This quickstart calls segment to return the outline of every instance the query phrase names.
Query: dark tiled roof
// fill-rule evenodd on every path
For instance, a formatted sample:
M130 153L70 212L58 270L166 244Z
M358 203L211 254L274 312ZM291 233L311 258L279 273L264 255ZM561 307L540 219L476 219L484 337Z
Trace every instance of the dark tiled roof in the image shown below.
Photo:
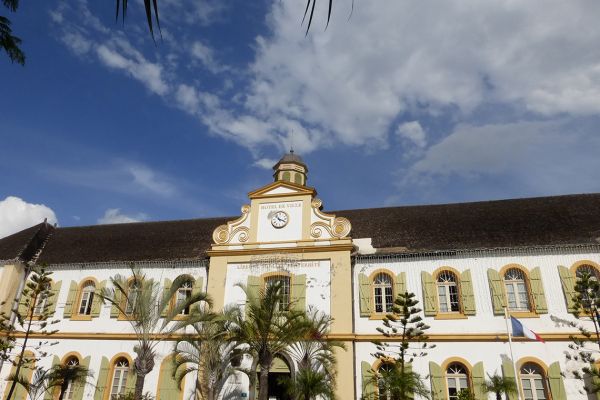
M0 260L11 260L30 261L38 254L40 249L43 247L46 240L54 228L46 222L41 223L6 237L0 240Z
M600 236L600 194L585 194L561 196L451 204L337 211L335 215L347 217L351 222L352 228L350 235L354 238L371 237L374 248L403 248L407 251L428 251L507 247L543 246L567 244L597 244Z
M569 244L596 244L600 235L600 194L577 195L453 204L331 211L336 215L348 218L352 224L351 237L356 238L372 238L372 245L379 249L394 249L398 251L417 252L507 247L542 246ZM212 242L212 232L218 226L237 217L218 218L60 228L54 230L38 261L48 263L66 263L116 261L168 260L203 259ZM0 240L0 260L16 258L26 248L40 229L39 225Z
M219 218L116 224L61 228L57 228L40 257L39 262L51 264L56 263L99 262L105 261L180 260L206 258L205 251L211 247L213 230L218 226L237 217Z

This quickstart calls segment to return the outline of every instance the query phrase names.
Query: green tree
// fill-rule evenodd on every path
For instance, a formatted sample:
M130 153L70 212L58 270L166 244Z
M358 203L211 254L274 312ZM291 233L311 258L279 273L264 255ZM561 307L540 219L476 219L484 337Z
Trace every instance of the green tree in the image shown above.
M259 400L268 400L268 375L275 357L279 354L283 354L293 344L305 338L310 331L311 325L307 320L305 312L297 310L292 307L285 309L281 306L285 301L283 297L281 283L278 282L267 286L256 295L243 285L239 286L245 291L247 298L245 309L237 308L231 311L231 323L230 334L232 339L257 361L248 373L251 383L256 381L257 369L261 368L258 374ZM250 393L250 399L254 398L254 384L251 384Z
M497 400L502 400L502 396L503 394L508 398L509 395L517 393L517 386L515 380L512 378L505 377L497 374L491 375L488 374L488 379L484 382L483 388L486 393L491 393L495 394Z
M155 367L156 347L164 339L165 335L180 327L177 323L172 327L168 324L190 304L195 304L199 307L198 302L211 303L208 295L201 292L193 293L188 302L171 308L171 298L188 278L181 276L176 278L168 292L161 292L160 284L152 279L147 277L143 271L132 264L130 277L116 275L110 279L111 287L105 287L99 295L104 301L108 303L122 315L126 317L133 329L138 343L134 348L136 355L134 366L136 377L134 396L135 400L142 400L145 378Z
M422 320L420 309L414 293L405 292L397 295L390 313L386 314L383 320L383 327L376 328L385 338L394 339L393 343L378 341L373 342L377 347L377 352L372 354L388 367L380 371L372 371L373 384L377 384L380 390L384 390L389 394L389 398L395 400L410 400L417 394L423 397L428 397L429 393L423 383L421 375L411 370L411 364L416 357L425 357L428 350L436 346L426 343L427 337L424 332L430 328Z
M32 271L25 285L18 307L12 310L15 320L5 314L0 314L0 326L5 341L2 347L16 350L16 354L7 353L4 357L7 357L15 369L10 379L11 385L5 400L11 400L18 385L27 391L29 387L23 385L23 370L30 369L36 370L35 364L48 353L43 348L57 343L46 340L38 341L33 345L29 345L29 340L32 335L39 336L50 336L58 331L47 329L59 320L49 320L54 312L54 300L55 294L52 288L51 274L42 267ZM15 341L16 333L23 337L22 341ZM25 353L30 351L33 357Z
M25 56L22 50L20 49L21 39L12 34L11 21L6 17L0 15L0 49L3 49L8 55L11 61L24 65L25 61ZM19 0L2 0L4 6L14 13L17 9L19 4Z
M195 390L197 397L202 400L215 400L225 394L226 382L236 371L234 364L238 364L240 354L236 349L237 343L229 339L229 321L228 310L218 315L207 313L202 313L198 315L192 315L181 325L191 327L194 333L177 341L174 347L174 377L180 387L187 375L194 375L196 385Z
M294 399L301 400L309 400L318 398L333 399L336 385L336 365L335 348L345 349L343 342L326 340L333 319L326 314L310 306L307 313L307 320L309 324L309 331L304 339L290 345L286 352L297 364L297 371L292 377L284 379L282 382L286 388L287 394Z
M64 396L66 395L70 385L75 386L79 385L84 386L87 382L87 378L93 376L86 366L78 364L74 365L69 365L57 364L50 369L47 375L48 382L47 387L48 389L58 387L59 389L59 395L58 400L63 400Z

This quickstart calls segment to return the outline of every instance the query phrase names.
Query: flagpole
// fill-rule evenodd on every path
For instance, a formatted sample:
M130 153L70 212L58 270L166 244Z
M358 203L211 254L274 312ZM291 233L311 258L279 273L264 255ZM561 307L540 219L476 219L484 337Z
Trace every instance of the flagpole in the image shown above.
M512 335L509 329L508 320L508 312L507 307L504 307L504 312L506 329L508 337L509 348L512 365L516 383L517 387L517 396L518 400L522 400L521 393L521 388L519 376L517 373L517 370L513 353L512 346Z

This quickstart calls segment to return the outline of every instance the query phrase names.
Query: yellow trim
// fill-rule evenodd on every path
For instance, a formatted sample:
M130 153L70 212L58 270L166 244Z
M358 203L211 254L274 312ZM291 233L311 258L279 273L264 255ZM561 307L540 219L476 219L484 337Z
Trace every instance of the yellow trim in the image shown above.
M248 197L251 199L269 198L280 197L285 197L303 195L310 195L314 196L318 193L314 188L290 182L284 181L276 181L248 193ZM292 190L296 190L298 192L290 193L264 194L279 187L284 187Z
M35 366L35 355L31 350L26 350L23 354L23 360L31 359L31 363L30 368L21 368L21 375L26 378L27 382L31 382L32 377ZM6 400L7 397L10 390L10 384L6 384L2 399ZM16 366L12 366L10 373L13 374L16 372ZM13 392L13 396L15 395L16 389L20 387L18 386L15 388L15 392ZM26 366L27 361L22 364ZM20 357L16 356L16 360Z
M98 281L95 277L89 276L80 281L78 285L77 291L76 300L73 305L74 309L72 309L71 316L70 320L77 321L88 321L92 320L91 314L89 315L79 313L80 308L81 304L81 297L83 293L83 289L86 282L92 281L96 290L99 285Z
M177 292L175 292L169 301L168 313L169 312L170 312L174 309L176 300L176 296ZM188 274L180 274L182 275L178 275L172 283L180 277L182 276L188 279L194 283L195 285L196 280L192 275ZM178 321L187 319L187 315L185 315L179 314L175 316L174 315L173 320ZM193 291L193 286L192 288L192 293Z
M463 307L462 295L460 287L461 283L461 273L453 267L447 266L443 266L436 269L432 274L432 276L436 290L437 313L434 317L435 320L469 319L463 312L464 305ZM437 279L439 275L445 271L450 271L455 275L456 279L456 287L458 296L459 304L459 310L461 311L455 312L450 311L448 312L443 312L439 311L440 309L438 285Z
M396 297L395 288L396 281L395 276L393 272L384 268L380 268L375 270L370 274L368 278L371 285L371 299L373 302L373 310L369 319L372 320L383 320L389 312L379 312L379 313L375 311L375 292L374 279L378 274L383 273L387 275L391 278L392 298L392 304Z
M576 262L570 267L571 274L572 273L576 278L576 272L577 268L583 265L588 265L593 267L594 268L599 272L600 272L600 265L590 260L581 260Z
M109 400L113 381L114 377L115 364L120 358L124 358L128 361L129 365L129 370L127 375L127 379L130 379L129 374L134 374L134 369L133 360L129 354L124 352L122 352L117 354L112 357L109 363L109 367L107 383L106 387L104 389L103 400ZM100 388L96 388L97 391Z
M428 334L428 342L435 342L439 341L450 342L504 342L508 341L508 336L504 333L490 333L436 334ZM46 338L82 340L126 340L137 341L137 336L133 333L102 333L62 332L62 331L51 335L35 334L30 335L31 338ZM390 342L395 342L400 341L400 338L387 338L382 335L370 334L333 333L324 337L328 340L355 342L370 342L376 340ZM546 341L560 341L571 342L571 336L584 340L584 336L575 332L570 333L566 332L556 333L541 333L540 336ZM173 341L182 339L191 336L184 334L154 334L149 336L151 339ZM512 340L516 342L527 342L530 340L526 338L513 337ZM24 332L15 333L15 337L20 338L24 338Z
M231 250L227 249L217 250L211 250L207 251L207 255L211 257L223 257L232 256L251 255L277 253L294 253L321 252L344 251L353 251L353 244L345 244L343 245L319 246L289 247L256 248L247 248Z
M468 319L468 316L467 316L460 312L448 312L446 313L438 312L438 314L434 316L434 320L453 320Z
M65 365L66 361L71 357L73 356L77 358L80 363L83 359L83 358L80 353L74 351L70 351L72 352L69 352L64 355L63 356L60 362L62 364L60 365Z
M551 400L552 398L552 394L549 386L548 377L548 368L546 364L541 360L535 357L529 356L528 357L524 357L518 360L516 364L517 374L517 378L519 382L518 386L520 391L521 397L524 398L524 394L521 379L521 368L524 364L529 363L535 364L541 368L543 373L542 379L544 387L545 394L549 396L548 399Z

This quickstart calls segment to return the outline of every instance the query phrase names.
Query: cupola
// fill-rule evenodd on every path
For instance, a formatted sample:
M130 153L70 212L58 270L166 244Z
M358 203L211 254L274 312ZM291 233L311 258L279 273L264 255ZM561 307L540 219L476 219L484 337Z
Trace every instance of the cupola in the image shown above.
M286 154L277 162L273 168L275 172L274 177L275 182L280 181L293 183L304 186L306 185L308 169L302 160L301 157L295 154L292 148L289 153Z

